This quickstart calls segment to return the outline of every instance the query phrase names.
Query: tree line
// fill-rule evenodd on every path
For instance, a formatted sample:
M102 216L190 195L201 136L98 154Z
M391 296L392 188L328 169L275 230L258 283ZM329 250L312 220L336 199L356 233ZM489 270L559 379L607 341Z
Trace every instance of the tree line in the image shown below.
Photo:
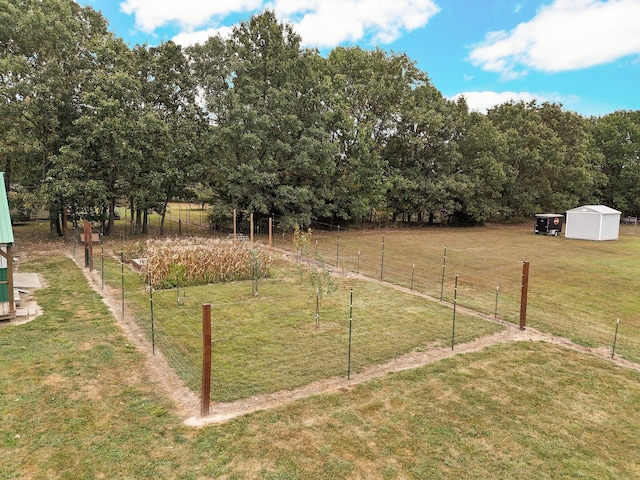
M282 23L268 10L237 25L228 37L212 36L205 43L185 48L171 42L130 47L110 31L103 15L72 0L0 0L0 161L13 209L29 210L42 204L51 212L52 233L60 232L59 215L64 208L71 215L97 214L105 220L105 234L112 232L117 202L125 202L138 231L145 233L148 212L155 210L163 216L172 199L194 199L210 206L212 222L221 223L234 208L241 215L274 216L283 230L320 221L355 223L377 220L456 224L474 224L528 217L536 213L561 212L581 204L603 203L634 216L640 211L640 111L617 111L601 117L584 117L555 103L506 102L483 114L470 111L464 99L447 100L407 55L339 46L323 56L316 50L301 47L301 39L290 24Z

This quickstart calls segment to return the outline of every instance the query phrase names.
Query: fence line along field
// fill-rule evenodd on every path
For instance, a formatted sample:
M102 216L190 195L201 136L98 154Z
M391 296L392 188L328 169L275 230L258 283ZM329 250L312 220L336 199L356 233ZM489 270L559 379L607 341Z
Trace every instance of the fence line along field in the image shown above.
M213 357L212 400L225 401L302 386L314 381L347 374L348 367L354 372L416 350L463 342L498 331L503 326L458 313L455 336L452 340L452 311L448 307L353 276L333 278L335 288L324 292L317 311L317 283L314 279L321 267L305 265L278 258L271 263L269 276L263 279L256 296L252 279L149 291L141 274L129 268L122 268L115 258L105 260L105 282L113 288L124 286L126 305L188 386L197 392L200 388L202 357L201 304L212 303L213 331ZM353 290L353 319L350 358L349 353L350 295Z
M533 235L527 227L488 227L484 228L409 230L312 232L305 253L300 252L301 263L274 258L268 278L264 279L256 297L251 280L236 281L153 291L154 317L151 322L149 291L140 275L127 268L121 283L119 262L108 258L105 268L107 281L117 288L123 282L127 305L187 384L197 392L200 383L201 347L200 304L211 303L213 315L213 399L227 401L255 394L296 387L320 379L347 373L349 293L354 290L353 366L355 370L391 359L416 349L426 349L452 341L452 310L434 301L385 287L390 282L450 303L456 274L458 278L457 304L517 324L519 313L523 259L531 263L527 324L594 348L612 349L617 318L621 318L616 338L616 354L635 361L640 358L639 305L627 294L639 286L630 272L640 264L635 259L639 245L635 237L622 237L618 242L594 243ZM337 288L321 298L320 321L316 327L316 287L311 280L313 270L322 270L323 266L338 266ZM498 325L459 315L454 342L469 340L495 331ZM295 250L292 236L276 236L278 247ZM305 265L305 256L317 261L316 266ZM363 281L363 274L376 281Z
M583 345L595 348L610 348L614 340L617 318L621 318L616 353L634 361L640 361L640 300L634 294L640 287L640 277L636 274L640 267L640 239L622 229L618 241L595 242L534 235L532 226L489 225L485 227L378 230L365 231L344 229L328 231L313 230L309 255L347 271L363 273L370 277L410 288L413 280L413 288L449 302L453 300L453 287L456 274L459 282L457 304L494 316L517 324L519 316L523 260L530 262L529 293L526 323L543 331L566 337ZM277 246L292 249L291 236L276 236Z

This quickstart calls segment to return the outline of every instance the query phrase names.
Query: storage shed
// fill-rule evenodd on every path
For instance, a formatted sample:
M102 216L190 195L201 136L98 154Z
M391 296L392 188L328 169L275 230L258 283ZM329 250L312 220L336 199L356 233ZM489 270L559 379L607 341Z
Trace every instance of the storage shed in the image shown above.
M567 238L599 241L614 240L618 238L621 212L612 208L602 205L586 205L566 211L566 226L565 237Z
M12 260L12 248L14 241L12 226L9 210L8 201L4 181L4 173L0 171L0 319L7 319L14 318L16 313L14 300Z

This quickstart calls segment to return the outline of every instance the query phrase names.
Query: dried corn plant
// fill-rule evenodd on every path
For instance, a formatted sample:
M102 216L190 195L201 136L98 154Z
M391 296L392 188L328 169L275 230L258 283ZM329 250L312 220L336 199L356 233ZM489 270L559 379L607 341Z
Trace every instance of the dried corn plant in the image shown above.
M146 251L146 262L142 270L146 283L151 285L155 288L167 288L175 286L176 276L176 269L180 268L184 273L182 280L187 285L191 285L250 279L255 280L256 276L263 278L268 276L272 259L269 253L262 248L242 242L235 242L228 240L193 238L183 239L148 240ZM256 272L256 264L260 266Z

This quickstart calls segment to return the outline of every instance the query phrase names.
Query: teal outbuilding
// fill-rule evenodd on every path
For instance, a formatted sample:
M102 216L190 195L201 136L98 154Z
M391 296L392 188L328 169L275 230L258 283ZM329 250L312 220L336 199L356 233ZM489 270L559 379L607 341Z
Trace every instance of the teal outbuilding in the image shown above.
M14 295L12 255L12 249L14 242L13 230L4 179L4 172L0 172L0 319L9 319L15 317L16 311L15 306Z

